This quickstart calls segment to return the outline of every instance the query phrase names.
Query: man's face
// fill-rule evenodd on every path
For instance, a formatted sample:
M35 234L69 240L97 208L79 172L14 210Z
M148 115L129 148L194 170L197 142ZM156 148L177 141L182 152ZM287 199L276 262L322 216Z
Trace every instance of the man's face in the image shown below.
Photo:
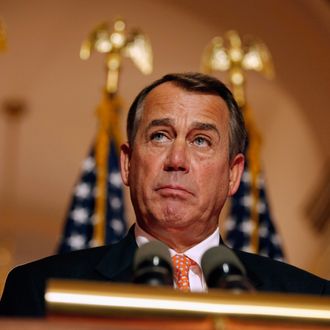
M123 145L121 155L122 175L124 183L130 187L131 197L139 225L146 231L157 238L167 242L169 246L175 245L175 238L179 237L187 242L187 246L192 245L206 237L214 231L218 224L218 217L227 197L237 190L244 161L243 155L239 155L229 164L229 111L221 97L185 91L169 82L156 87L145 99L144 108L133 146Z

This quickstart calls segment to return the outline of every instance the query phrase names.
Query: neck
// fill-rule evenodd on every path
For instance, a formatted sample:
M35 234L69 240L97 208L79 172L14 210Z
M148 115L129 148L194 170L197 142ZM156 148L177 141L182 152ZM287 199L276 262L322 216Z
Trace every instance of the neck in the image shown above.
M179 253L183 253L201 242L213 233L218 226L211 227L198 233L190 228L185 227L181 228L165 228L157 229L149 227L139 224L139 227L154 238L162 242L172 249Z

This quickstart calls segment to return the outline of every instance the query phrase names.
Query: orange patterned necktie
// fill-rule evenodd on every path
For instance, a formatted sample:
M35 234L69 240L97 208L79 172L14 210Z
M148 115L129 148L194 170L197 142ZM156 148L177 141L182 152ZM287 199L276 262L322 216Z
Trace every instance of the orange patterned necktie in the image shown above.
M189 269L192 265L196 264L195 262L185 255L176 255L172 257L172 260L174 268L174 276L178 289L182 290L183 291L188 291L190 290L189 279L188 272L189 274Z

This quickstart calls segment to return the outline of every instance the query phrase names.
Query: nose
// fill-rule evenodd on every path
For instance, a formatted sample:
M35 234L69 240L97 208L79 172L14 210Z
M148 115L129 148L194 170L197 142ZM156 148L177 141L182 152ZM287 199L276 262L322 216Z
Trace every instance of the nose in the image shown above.
M187 173L189 172L190 164L190 157L188 147L184 141L179 141L177 140L169 147L167 156L165 160L164 166L164 170L167 171L179 171Z

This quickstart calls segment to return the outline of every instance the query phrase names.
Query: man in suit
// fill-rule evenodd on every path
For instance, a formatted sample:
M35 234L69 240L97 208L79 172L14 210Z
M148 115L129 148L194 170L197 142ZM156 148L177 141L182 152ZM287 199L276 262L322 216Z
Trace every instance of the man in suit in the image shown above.
M59 256L53 256L18 267L11 271L7 279L0 306L0 313L6 315L39 316L45 315L44 293L46 282L49 278L58 278L92 280L119 282L131 282L133 275L132 265L135 252L141 245L153 240L159 240L167 245L172 256L185 258L189 264L185 289L193 291L206 291L207 287L201 267L201 258L205 251L221 243L217 220L228 196L232 196L238 188L244 165L243 151L245 146L246 134L242 115L230 91L217 79L201 74L190 73L166 75L141 91L133 103L128 114L127 127L128 142L121 146L121 171L124 184L129 186L136 217L136 225L132 227L125 238L117 244L74 252ZM248 278L257 291L300 293L320 295L329 294L330 290L329 282L292 266L252 254L234 251L246 269ZM176 278L175 286L181 288L180 281Z

